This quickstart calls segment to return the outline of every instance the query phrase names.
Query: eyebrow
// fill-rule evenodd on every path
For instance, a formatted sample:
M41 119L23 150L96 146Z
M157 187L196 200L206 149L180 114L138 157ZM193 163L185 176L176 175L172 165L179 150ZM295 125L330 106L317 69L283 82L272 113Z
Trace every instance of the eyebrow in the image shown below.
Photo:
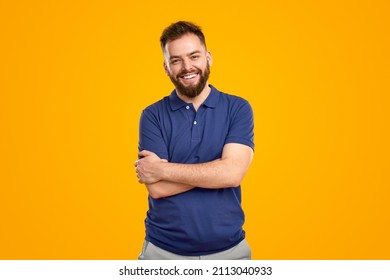
M201 51L197 51L199 50L195 51L194 51L188 54L187 55L187 56L191 56L195 54L201 53ZM176 59L176 58L180 58L180 56L171 56L169 60Z

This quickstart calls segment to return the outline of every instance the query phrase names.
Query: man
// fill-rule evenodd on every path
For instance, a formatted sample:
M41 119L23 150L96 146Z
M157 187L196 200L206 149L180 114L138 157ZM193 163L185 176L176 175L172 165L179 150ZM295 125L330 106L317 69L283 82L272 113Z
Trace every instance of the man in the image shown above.
M160 40L164 56L164 69L176 88L170 95L146 108L141 115L139 141L139 160L135 161L136 172L139 182L145 185L149 193L149 208L145 222L146 228L146 238L139 259L251 259L251 251L245 239L245 233L242 228L244 221L244 215L241 205L241 191L240 184L248 169L253 156L253 114L249 103L242 98L222 93L208 83L212 58L211 53L207 50L204 36L200 28L192 23L180 21L171 25L164 30Z

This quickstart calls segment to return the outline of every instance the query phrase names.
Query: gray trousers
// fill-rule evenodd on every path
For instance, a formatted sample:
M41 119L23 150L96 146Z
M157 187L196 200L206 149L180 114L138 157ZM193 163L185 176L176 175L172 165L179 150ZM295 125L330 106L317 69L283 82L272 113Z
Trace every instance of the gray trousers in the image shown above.
M145 240L143 246L142 251L138 258L140 260L251 260L251 250L246 240L245 239L237 245L227 250L220 252L212 254L199 256L185 256L172 253L168 251L162 249Z

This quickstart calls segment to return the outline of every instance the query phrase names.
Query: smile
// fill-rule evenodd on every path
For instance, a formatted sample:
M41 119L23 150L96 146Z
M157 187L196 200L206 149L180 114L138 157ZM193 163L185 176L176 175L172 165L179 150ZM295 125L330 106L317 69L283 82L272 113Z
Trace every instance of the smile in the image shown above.
M183 76L180 78L187 79L191 79L197 76L199 74L191 74L189 75Z

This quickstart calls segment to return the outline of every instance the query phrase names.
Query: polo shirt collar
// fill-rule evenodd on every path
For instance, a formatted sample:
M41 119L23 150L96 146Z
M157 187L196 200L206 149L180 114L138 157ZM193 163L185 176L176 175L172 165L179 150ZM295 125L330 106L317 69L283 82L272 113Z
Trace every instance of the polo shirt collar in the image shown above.
M211 90L209 95L204 102L203 105L210 108L214 108L217 106L220 94L220 93L215 87L210 84L209 85L211 89ZM169 101L171 109L175 111L187 105L187 103L180 99L177 95L176 90L173 90L169 97Z
M217 105L219 100L220 92L213 86L209 84L211 90L209 95L204 102L203 105L210 108L215 108Z

